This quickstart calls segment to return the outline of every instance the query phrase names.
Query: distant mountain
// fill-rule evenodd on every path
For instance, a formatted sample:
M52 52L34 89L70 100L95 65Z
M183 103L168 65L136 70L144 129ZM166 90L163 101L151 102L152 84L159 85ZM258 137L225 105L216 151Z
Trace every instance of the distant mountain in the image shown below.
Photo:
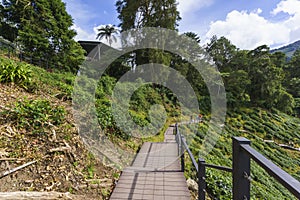
M300 40L299 40L295 42L286 46L284 46L280 48L271 50L270 52L272 53L280 51L281 52L285 53L289 60L291 58L294 52L298 49L300 49Z

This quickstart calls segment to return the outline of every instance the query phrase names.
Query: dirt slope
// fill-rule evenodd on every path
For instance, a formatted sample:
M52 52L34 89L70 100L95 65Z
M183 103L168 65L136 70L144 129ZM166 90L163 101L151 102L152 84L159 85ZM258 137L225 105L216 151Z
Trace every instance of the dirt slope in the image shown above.
M45 94L40 91L33 93L29 93L24 90L13 85L6 85L0 84L0 183L0 192L28 191L49 192L53 191L65 193L70 192L68 198L75 199L107 199L114 185L115 177L118 177L118 172L103 165L92 155L87 151L78 134L71 113L71 101L62 101L50 95ZM58 126L52 126L43 132L37 133L32 133L18 127L16 122L8 118L7 115L14 107L16 102L26 99L46 99L50 102L52 106L58 105L63 106L67 113L64 122ZM2 177L5 172L32 161L37 161L32 164L6 176Z

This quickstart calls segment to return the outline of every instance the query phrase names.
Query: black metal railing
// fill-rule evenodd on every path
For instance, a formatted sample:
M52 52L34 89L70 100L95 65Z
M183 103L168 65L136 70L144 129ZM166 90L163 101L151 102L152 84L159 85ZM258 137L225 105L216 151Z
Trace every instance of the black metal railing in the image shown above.
M178 153L181 157L181 168L184 172L184 152L187 152L197 172L198 182L198 200L205 200L206 194L206 183L205 176L206 172L206 167L220 170L232 173L233 191L233 200L250 200L250 160L251 158L259 165L266 170L269 175L274 178L294 195L300 199L300 182L287 173L254 149L250 146L251 142L247 139L242 137L232 137L233 141L232 145L233 151L233 157L232 168L210 164L207 164L203 158L199 158L197 162L194 156L190 150L187 144L184 136L180 133L178 128L178 124L175 125L176 135L176 140L178 144Z

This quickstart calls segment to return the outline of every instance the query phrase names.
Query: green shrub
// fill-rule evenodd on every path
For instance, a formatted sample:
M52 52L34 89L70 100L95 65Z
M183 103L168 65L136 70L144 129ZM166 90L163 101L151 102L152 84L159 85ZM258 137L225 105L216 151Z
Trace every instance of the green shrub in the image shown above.
M65 113L66 113L64 108L60 106L52 106L48 100L36 99L38 100L26 100L17 102L12 110L6 112L5 114L9 120L15 122L19 128L23 128L30 131L39 131L52 125L59 125L63 123L65 117Z
M131 115L133 121L138 125L142 127L146 126L150 123L149 122L146 118L147 116L143 113L138 112L140 113L138 113L134 111L130 110L129 109L130 117Z
M76 78L72 73L68 72L59 73L57 72L50 72L38 67L32 66L33 80L39 85L39 89L43 91L47 91L50 93L54 93L57 98L62 99L71 99L73 88L75 82L75 78ZM82 81L81 79L76 81L78 85L78 81Z
M32 71L30 69L30 65L28 64L16 62L12 60L1 58L0 59L0 82L5 83L14 83L23 87L26 89L27 89L29 85L30 87L32 75Z

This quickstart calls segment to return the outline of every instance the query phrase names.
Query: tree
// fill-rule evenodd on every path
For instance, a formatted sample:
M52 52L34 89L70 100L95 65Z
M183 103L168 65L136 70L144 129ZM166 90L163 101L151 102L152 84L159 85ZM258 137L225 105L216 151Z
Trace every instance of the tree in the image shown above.
M225 84L229 106L234 107L244 105L251 105L258 106L269 109L272 108L276 108L286 112L291 112L294 104L294 100L291 95L287 92L283 86L285 62L285 56L280 53L270 54L269 47L265 45L260 46L250 51L237 49L229 40L224 37L218 39L215 35L207 46L206 49L220 71Z
M246 65L248 62L247 51L239 51L227 38L223 37L218 39L217 36L213 36L210 41L207 45L206 50L212 58L220 72L224 82L226 90L227 98L228 103L229 107L237 107L249 102L250 100L249 94L247 92L247 88L251 82L248 74Z
M17 41L20 45L24 57L28 57L32 63L41 65L45 67L55 67L64 70L76 72L79 64L84 60L84 51L73 39L76 35L75 31L71 29L73 22L71 16L66 11L65 3L60 0L30 0L4 0L3 3L4 18L6 23L12 25L17 31Z
M201 39L200 41L200 38L196 33L192 32L187 32L183 34L186 35L186 36L192 38L190 39L194 39L197 43L200 43Z
M228 67L229 63L235 55L237 51L237 49L227 38L223 37L222 37L218 39L217 36L213 36L211 39L210 43L207 44L206 50L208 53L213 59L213 60L220 71L221 72L227 72L232 70L229 68Z
M2 3L1 12L3 16L2 24L3 26L2 32L0 33L3 37L9 39L12 43L13 41L14 43L18 36L18 31L22 25L21 22L22 18L28 14L27 12L28 10L34 3L29 0L3 0Z
M248 89L248 93L250 94L252 103L255 105L263 107L268 109L275 108L279 109L285 112L290 112L293 108L294 104L294 100L291 95L287 92L283 86L283 82L285 74L283 70L280 66L280 62L273 63L274 61L278 61L278 59L273 59L274 56L270 54L269 47L263 45L256 48L248 53L249 58L248 67L249 71L248 72L251 81L251 85Z
M298 116L300 116L300 51L299 49L295 51L291 59L288 63L286 68L285 69L286 73L285 86L288 92L293 95L293 96L295 100L295 111Z
M96 39L97 39L101 40L103 37L108 41L110 46L111 46L111 45L114 39L115 42L116 40L116 38L114 34L118 32L118 29L113 25L105 25L107 26L98 29L98 33Z
M272 61L276 66L277 67L282 68L282 69L286 68L287 61L287 57L285 53L279 51L277 52L276 52L270 55L270 57Z
M287 73L286 86L288 90L294 97L299 98L300 98L300 49L299 49L295 51L292 57L287 66L287 70L286 68Z
M177 25L178 27L177 21L180 20L179 12L177 10L177 5L176 0L152 0L144 1L122 0L118 0L116 3L117 11L119 15L118 16L121 22L119 26L121 27L122 31L124 31L136 28L149 27L155 27L164 28L172 30L176 30ZM171 61L171 57L170 54L158 49L142 49L134 52L134 61L136 66L141 65L147 63L160 63L169 66ZM142 33L140 40L144 40L143 39Z
M192 86L196 92L202 95L208 95L207 89L203 79L200 74L198 70L189 62L184 58L178 55L172 55L171 65L170 66L181 73L189 82ZM192 32L187 32L182 35L185 37L187 37L195 41L194 43L189 43L190 45L185 47L187 48L192 52L194 53L190 54L189 53L190 58L198 58L199 54L202 50L202 49L199 43L200 43L200 38L196 33Z
M121 22L120 26L122 29L122 31L134 28L149 27L158 27L170 29L175 30L178 25L177 22L181 19L177 10L177 5L176 0L153 0L143 1L123 0L119 0L116 2L117 12L119 13L118 17Z
M5 8L4 6L0 4L0 36L1 36L6 39L12 42L16 39L17 35L17 28L12 25L12 24L5 20Z

